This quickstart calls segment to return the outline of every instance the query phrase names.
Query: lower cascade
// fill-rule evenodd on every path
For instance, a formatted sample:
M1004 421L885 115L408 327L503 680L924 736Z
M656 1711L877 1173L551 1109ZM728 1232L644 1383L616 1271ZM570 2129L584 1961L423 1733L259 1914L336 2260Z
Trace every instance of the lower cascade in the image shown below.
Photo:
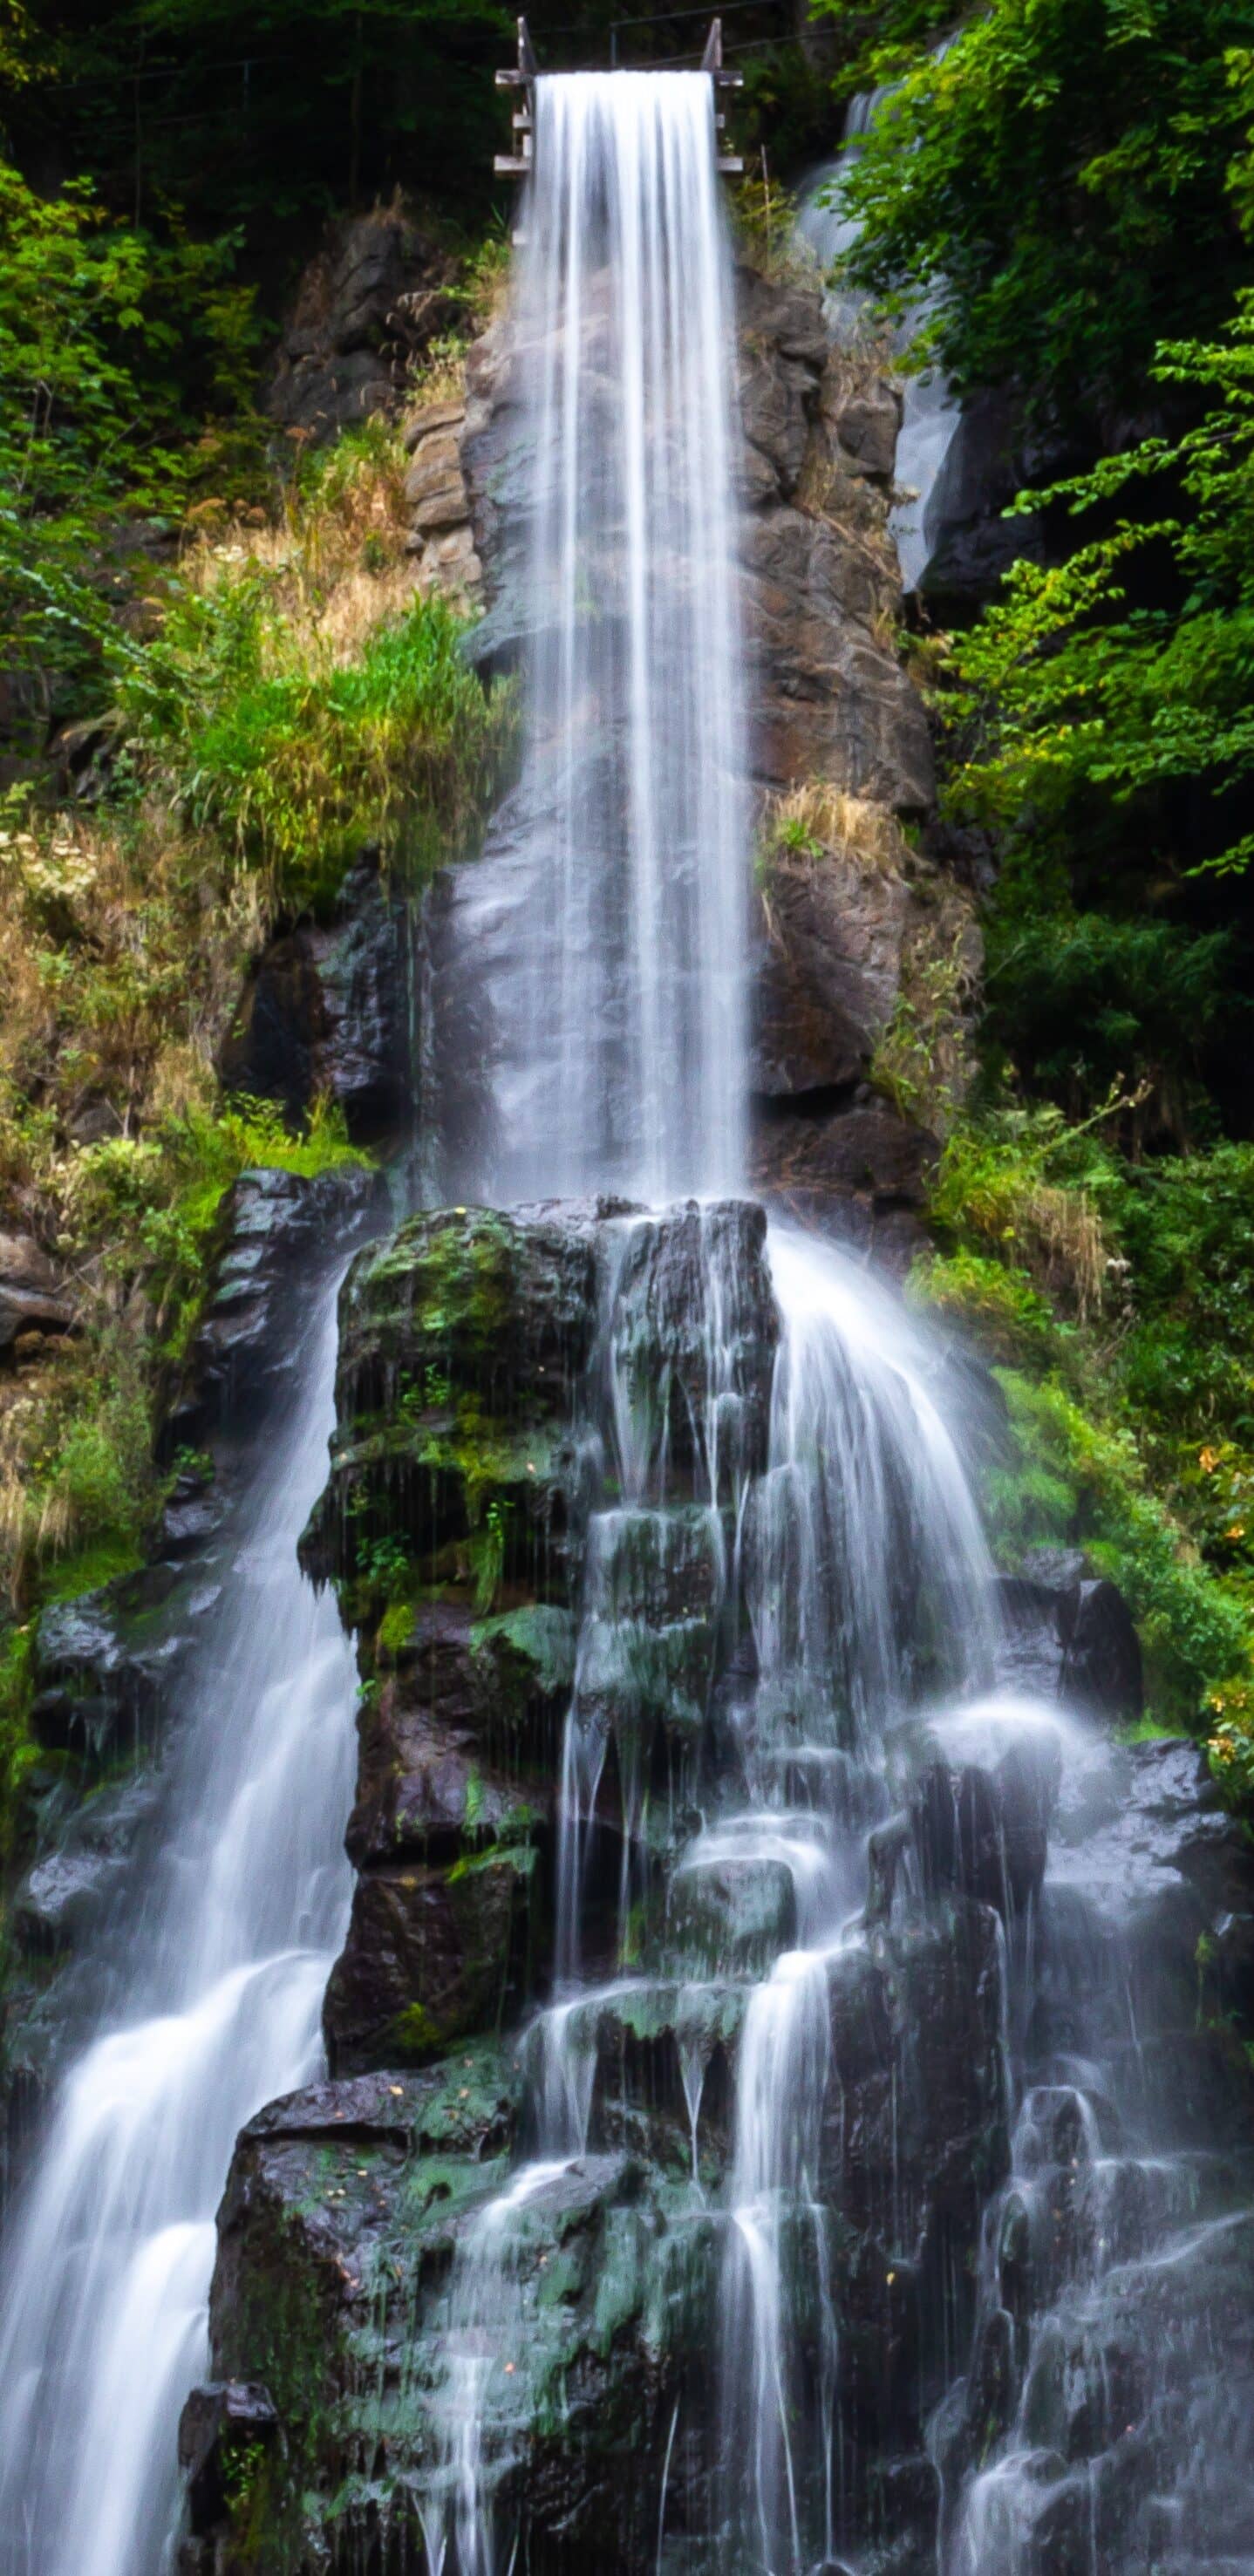
M446 996L483 980L481 1099L443 1143L447 1204L326 1218L316 1271L293 1284L278 1389L245 1444L241 1499L189 1573L193 1645L151 1810L108 1910L107 1969L84 1980L54 2102L8 2231L0 2353L0 2564L20 2576L1048 2576L1240 2576L1254 2569L1254 2206L1246 2067L1224 2019L1251 1909L1247 1860L1190 1744L1126 1739L1138 1648L1120 1596L1071 1559L995 1572L972 1484L997 1425L994 1381L926 1333L869 1265L747 1194L748 782L727 245L716 196L714 94L706 73L541 77L509 380L524 462L499 511L528 602L521 779L448 901Z

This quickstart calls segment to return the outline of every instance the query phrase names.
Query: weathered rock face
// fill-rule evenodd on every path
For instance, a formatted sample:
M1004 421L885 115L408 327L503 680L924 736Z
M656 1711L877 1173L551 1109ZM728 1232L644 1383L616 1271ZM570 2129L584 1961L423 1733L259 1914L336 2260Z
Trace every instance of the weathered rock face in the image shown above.
M749 654L749 764L765 803L801 788L827 798L827 818L819 838L797 824L803 848L772 842L764 892L755 899L752 1187L803 1217L904 1267L924 1239L921 1221L935 1149L927 1104L960 1102L969 1076L965 1030L978 984L981 949L972 895L950 871L908 844L899 823L929 813L934 786L927 717L892 643L901 594L887 522L899 404L889 380L829 342L818 293L738 274L745 627ZM485 671L516 668L543 607L528 574L530 441L521 411L519 365L503 318L469 352L464 396L414 416L413 535L423 579L486 605L468 650ZM446 940L435 938L437 1018L461 1028L473 998L467 987L509 978L534 818L510 799L497 816L487 857ZM460 1076L444 1121L451 1174L483 1170L482 1108ZM894 1084L891 1037L900 1027L911 1079ZM473 944L474 972L459 960Z
M465 391L461 395L421 405L406 422L405 445L411 460L404 492L411 514L408 549L416 559L420 590L438 589L460 606L475 606L482 592L482 567L476 550L469 487L463 461L463 442L467 427L467 401Z
M884 811L854 799L811 799L812 832L800 814L801 847L776 839L762 866L753 994L754 1038L751 1078L755 1107L752 1166L755 1184L806 1220L868 1247L893 1266L904 1266L923 1239L922 1218L937 1149L928 1114L951 1116L969 1081L968 1017L979 980L981 949L972 896L952 876L910 847ZM919 1096L908 1117L885 1091Z
M41 1346L46 1337L58 1338L75 1329L77 1318L73 1297L55 1265L32 1237L0 1232L0 1357L26 1357Z
M411 361L433 335L449 328L458 308L447 293L457 265L413 216L397 205L348 219L332 228L325 247L304 271L266 395L267 410L282 428L309 443L321 444L378 411L397 406Z
M1019 1688L1057 1698L1114 1723L1135 1722L1143 1710L1143 1672L1139 1640L1127 1607L1113 1583L1091 1578L1084 1556L1075 1550L1031 1550L1018 1576L1003 1578L999 1587L1004 1636L1002 1652L1005 1675Z
M746 457L747 626L750 640L755 768L765 784L779 788L817 777L905 815L925 815L933 799L933 767L925 713L884 634L896 610L898 590L880 497L891 481L898 401L885 379L855 380L848 357L830 346L817 293L781 287L744 270L738 278Z
M310 1570L336 1578L361 1625L367 1691L361 1714L359 1792L347 1839L360 1873L348 1941L327 1993L326 2032L334 2070L421 2060L516 2004L540 1967L534 1944L546 1909L559 1723L571 1699L591 1467L585 1408L598 1367L611 1368L642 1460L663 1455L682 1478L717 1484L763 1463L776 1328L758 1210L734 1207L643 1218L603 1201L583 1207L420 1216L351 1273L343 1295L337 1434L330 1485L303 1545ZM679 1717L699 1740L715 1657L709 1515L673 1524L646 1510L603 1523L588 1593L578 1685L588 1718L624 1762L652 1754L654 1729ZM712 1277L727 1285L717 1319L721 1464L711 1444ZM612 1278L618 1322L608 1347L599 1341L605 1282Z
M828 341L819 295L740 273L741 395L745 432L746 594L755 772L770 791L819 790L820 833L798 820L805 847L772 846L762 887L754 976L752 1184L802 1217L904 1268L923 1239L921 1221L935 1150L924 1109L909 1116L870 1085L886 1037L904 1011L916 1051L929 1058L930 1094L960 1098L965 1083L961 1023L979 977L980 946L972 900L953 878L908 845L893 819L929 813L934 779L926 713L892 646L900 592L886 521L900 406L890 382Z
M412 1119L415 1087L412 1047L410 908L402 888L384 883L375 865L365 862L347 877L331 924L305 922L270 943L249 978L221 1054L220 1071L226 1089L277 1099L294 1121L321 1095L342 1107L352 1140L369 1144L402 1134Z
M308 1181L272 1167L246 1173L234 1184L223 1211L224 1244L210 1296L190 1354L184 1398L170 1416L166 1433L169 1448L234 1428L242 1418L255 1426L258 1416L292 1389L297 1361L286 1328L290 1303L326 1265L328 1249L375 1232L388 1205L386 1188L374 1169L346 1165ZM177 1518L172 1536L177 1550L187 1535Z

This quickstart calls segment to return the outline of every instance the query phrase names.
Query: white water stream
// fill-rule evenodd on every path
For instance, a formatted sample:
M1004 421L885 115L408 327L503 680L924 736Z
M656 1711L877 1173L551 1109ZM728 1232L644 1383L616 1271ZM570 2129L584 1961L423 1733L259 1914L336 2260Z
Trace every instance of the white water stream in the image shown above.
M63 2081L27 2196L12 2220L0 2294L0 2559L5 2576L150 2576L160 2563L177 2507L176 2427L183 2397L205 2368L207 2302L215 2252L215 2216L237 2131L258 2107L318 2072L322 1992L347 1922L350 1875L342 1844L354 1777L356 1673L332 1593L316 1595L297 1568L296 1541L325 1479L336 1348L335 1294L325 1287L303 1339L300 1397L290 1418L272 1427L267 1463L250 1497L171 1753L159 1863L138 1912L112 1927L121 1958L113 2012Z
M700 73L618 73L543 77L536 86L535 178L528 192L516 300L515 369L521 451L528 457L526 748L522 781L510 809L510 867L487 863L465 890L469 905L510 917L500 979L487 978L497 1024L495 1193L501 1201L615 1185L650 1199L735 1186L743 1170L746 848L743 687L735 580L730 272L715 164L712 84Z

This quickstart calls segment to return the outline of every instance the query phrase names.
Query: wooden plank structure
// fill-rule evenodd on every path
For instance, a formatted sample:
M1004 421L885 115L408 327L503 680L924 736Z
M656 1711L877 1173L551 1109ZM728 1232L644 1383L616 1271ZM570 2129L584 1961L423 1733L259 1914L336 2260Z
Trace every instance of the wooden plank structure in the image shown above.
M533 167L535 82L540 75L525 16L517 19L517 64L496 73L496 86L520 93L513 114L514 148L512 153L494 156L495 173L526 177ZM717 94L743 86L743 75L724 68L721 18L715 17L711 22L700 69L711 76ZM743 172L742 158L720 149L716 166L720 172L734 175ZM716 100L715 128L722 139L726 119Z

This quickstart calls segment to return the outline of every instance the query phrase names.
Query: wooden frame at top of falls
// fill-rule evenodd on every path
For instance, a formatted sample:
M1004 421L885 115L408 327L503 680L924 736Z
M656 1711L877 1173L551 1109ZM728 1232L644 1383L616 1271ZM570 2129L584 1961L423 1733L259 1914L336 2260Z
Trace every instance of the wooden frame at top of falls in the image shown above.
M515 140L514 152L494 156L495 173L523 177L531 172L534 134L534 89L539 70L525 15L517 19L517 64L496 73L496 86L521 92L512 120ZM711 21L700 68L711 75L716 93L742 87L743 74L724 68L722 21L717 15ZM716 165L719 172L736 176L744 170L742 157L720 150ZM726 120L721 108L716 108L715 124L721 136Z

